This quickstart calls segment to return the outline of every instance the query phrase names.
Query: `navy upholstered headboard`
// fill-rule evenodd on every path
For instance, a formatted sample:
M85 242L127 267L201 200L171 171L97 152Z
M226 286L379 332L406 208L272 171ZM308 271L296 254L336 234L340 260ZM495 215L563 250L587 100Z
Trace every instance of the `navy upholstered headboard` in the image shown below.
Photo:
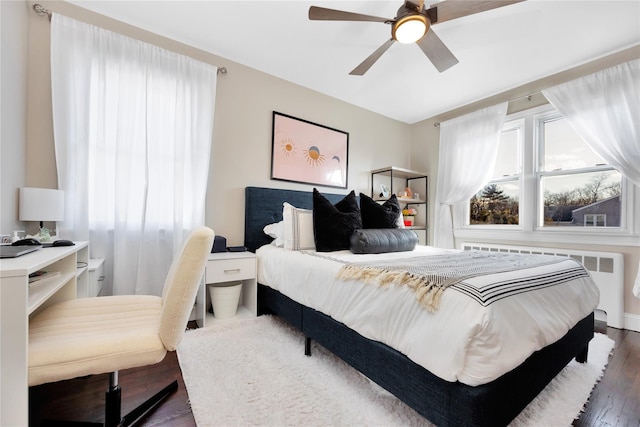
M253 187L245 187L245 224L244 235L245 245L249 251L254 252L262 245L270 243L273 239L265 234L263 231L264 226L282 220L282 215L283 203L287 202L298 208L313 209L313 203L312 190L304 191L280 189ZM320 192L334 204L344 198L345 194L336 194Z

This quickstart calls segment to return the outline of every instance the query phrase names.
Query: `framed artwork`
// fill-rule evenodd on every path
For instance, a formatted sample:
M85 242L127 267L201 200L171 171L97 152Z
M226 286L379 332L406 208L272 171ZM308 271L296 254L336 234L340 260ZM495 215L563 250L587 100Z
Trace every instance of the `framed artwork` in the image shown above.
M349 133L273 111L271 179L340 188L347 188L348 164L348 151Z

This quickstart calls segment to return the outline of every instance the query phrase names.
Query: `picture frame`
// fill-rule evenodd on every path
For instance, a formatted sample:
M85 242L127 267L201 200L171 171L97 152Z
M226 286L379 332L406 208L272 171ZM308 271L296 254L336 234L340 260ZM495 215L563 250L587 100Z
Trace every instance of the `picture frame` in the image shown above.
M271 179L337 188L348 188L348 159L349 133L285 114L273 111Z

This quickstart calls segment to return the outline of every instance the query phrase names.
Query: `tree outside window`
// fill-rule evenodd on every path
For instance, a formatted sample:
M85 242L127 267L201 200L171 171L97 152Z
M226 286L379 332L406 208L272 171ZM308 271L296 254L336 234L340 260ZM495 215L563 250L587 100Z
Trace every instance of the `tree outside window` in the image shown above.
M510 225L519 225L519 198L520 190L522 129L523 121L514 121L506 124L501 134L496 162L492 175L493 179L482 188L470 201L470 214L469 221L471 225L491 224Z
M519 203L517 198L507 195L503 189L497 184L489 184L471 199L470 207L471 209L470 224L519 224Z

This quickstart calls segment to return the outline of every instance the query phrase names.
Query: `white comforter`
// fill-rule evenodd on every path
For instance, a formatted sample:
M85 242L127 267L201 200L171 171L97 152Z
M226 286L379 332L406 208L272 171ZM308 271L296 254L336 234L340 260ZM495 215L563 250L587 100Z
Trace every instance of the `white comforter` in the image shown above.
M450 251L420 245L414 251L372 255L354 255L350 251L310 254L267 245L258 249L258 281L275 289L302 304L322 312L370 339L382 342L394 348L442 379L476 385L490 382L519 365L532 353L558 340L573 326L597 307L600 293L590 277L578 278L565 283L515 295L484 306L465 294L450 288L444 292L439 309L434 314L420 306L413 291L404 286L384 287L352 280L344 281L335 278L342 264L327 257L332 257L348 262L370 261L379 258L405 258L409 256L439 255ZM509 280L516 272L506 272L464 280L471 284L485 283L492 278ZM568 259L560 263L536 267L535 273L552 271L568 264L574 266L575 260Z

